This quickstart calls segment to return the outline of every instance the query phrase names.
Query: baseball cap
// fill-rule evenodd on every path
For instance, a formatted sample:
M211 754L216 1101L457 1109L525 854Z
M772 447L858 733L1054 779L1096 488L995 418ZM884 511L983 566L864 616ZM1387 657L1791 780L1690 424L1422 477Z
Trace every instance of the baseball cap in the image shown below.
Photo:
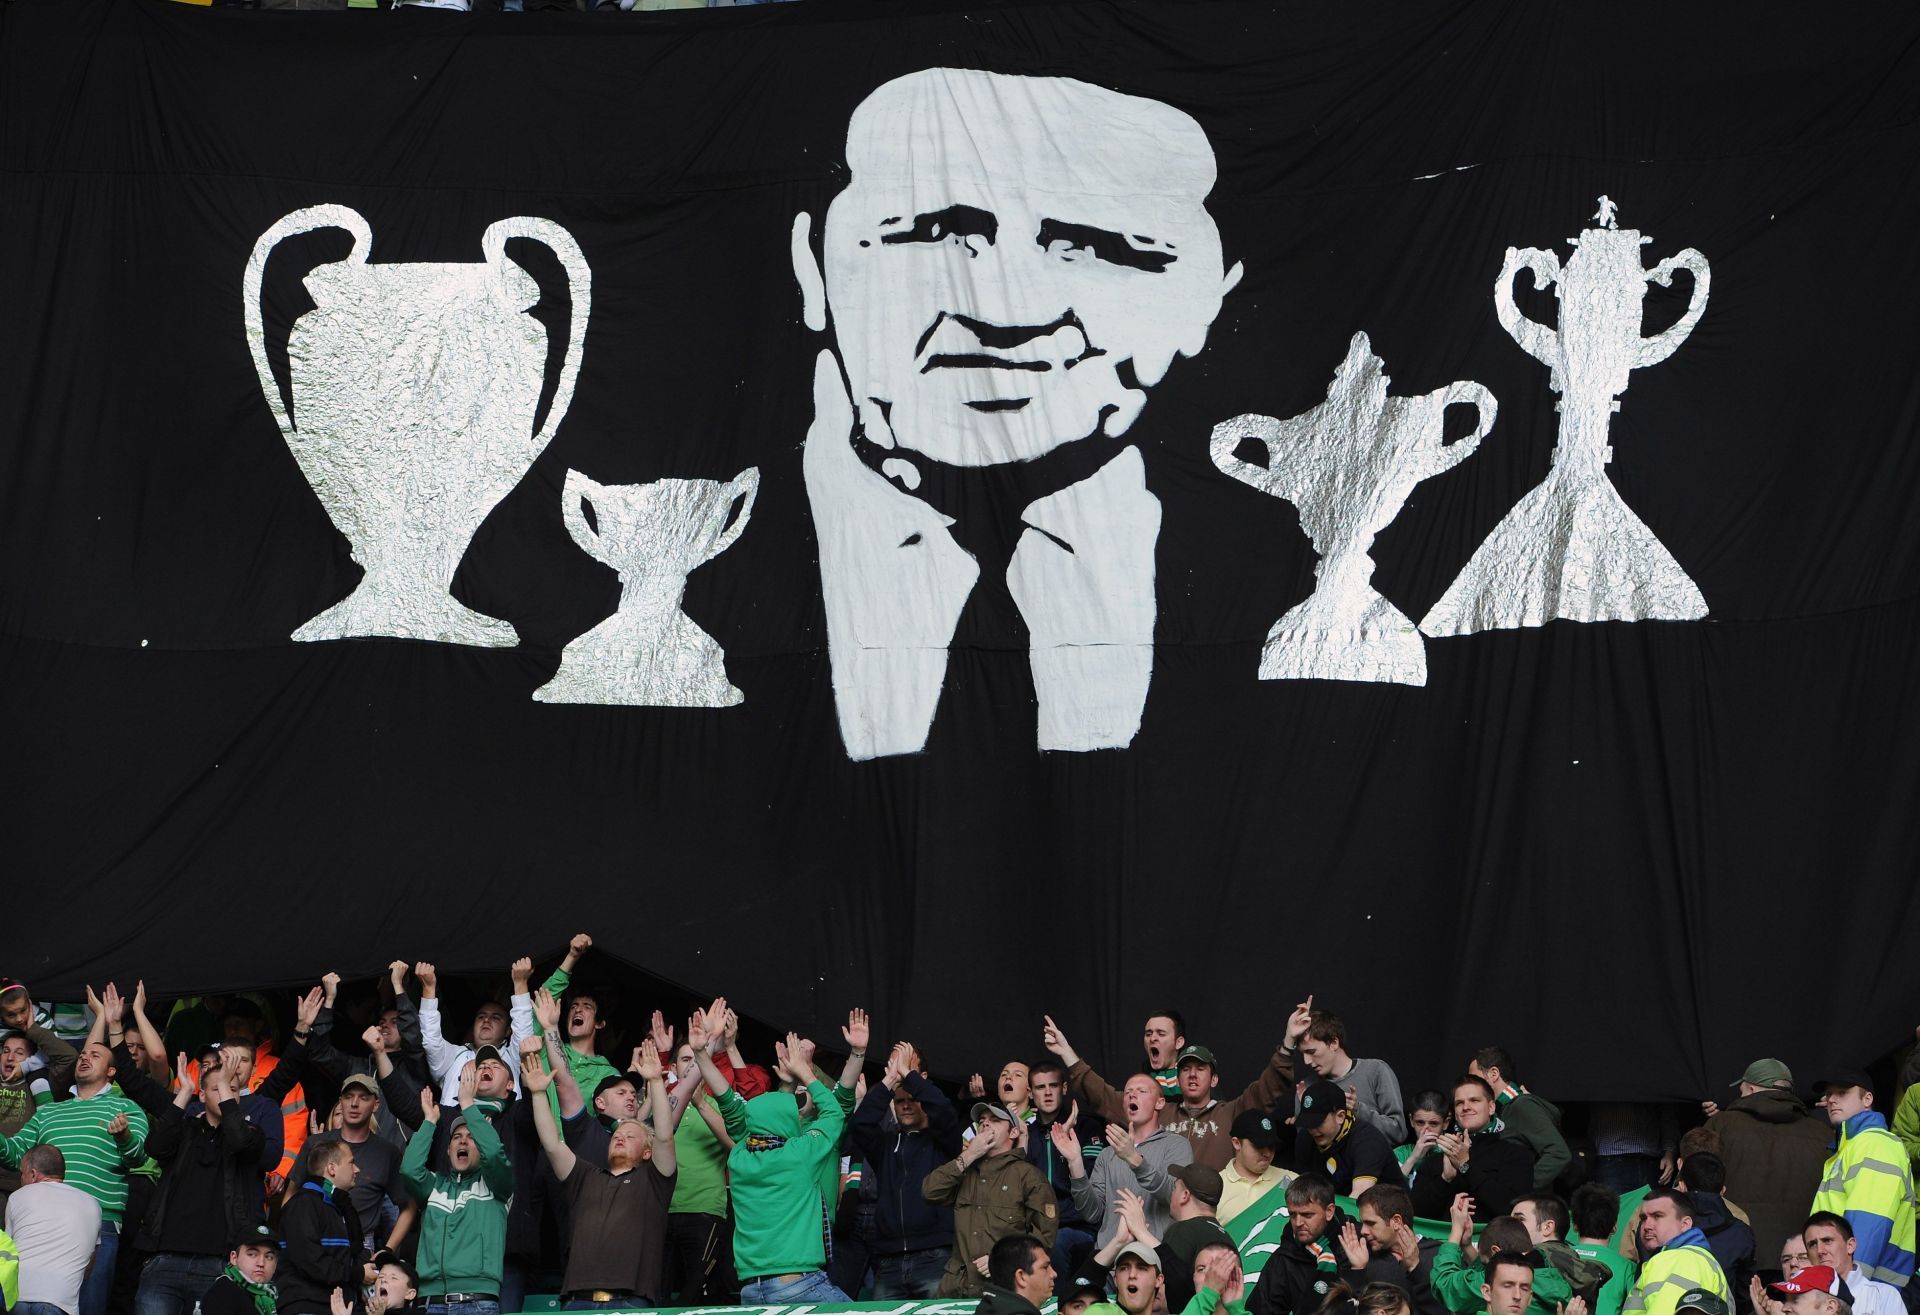
M980 1101L971 1107L970 1120L977 1124L981 1118L989 1116L999 1119L1011 1125L1018 1121L1006 1106L997 1102Z
M1056 1296L1058 1300L1059 1309L1063 1311L1070 1305L1084 1301L1096 1301L1104 1298L1104 1289L1085 1276L1077 1275L1056 1284Z
M1835 1293L1839 1279L1830 1266L1808 1266L1798 1270L1790 1276L1769 1285L1772 1290L1792 1295L1809 1292Z
M1843 1069L1834 1072L1831 1076L1816 1083L1814 1089L1816 1095L1820 1095L1830 1090L1845 1090L1856 1087L1863 1089L1870 1096L1876 1095L1873 1080L1864 1070Z
M343 1095L348 1088L357 1087L377 1097L381 1094L377 1081L369 1075L364 1073L352 1073L340 1083L340 1090Z
M1224 1184L1220 1175L1216 1170L1198 1164L1191 1163L1172 1167L1169 1171L1172 1176L1185 1185L1195 1197L1211 1207L1217 1207L1223 1193Z
M643 1085L633 1073L613 1073L604 1077L597 1083L592 1095L595 1100L612 1088L621 1084L633 1085L637 1092Z
M1790 1068L1783 1062L1776 1059L1766 1058L1757 1060L1750 1064L1738 1080L1730 1085L1736 1087L1742 1083L1765 1087L1783 1084L1790 1087L1793 1079Z
M1676 1312L1690 1310L1700 1311L1704 1315L1730 1315L1729 1307L1725 1300L1715 1293L1704 1289L1691 1289L1681 1295L1676 1306Z
M236 1250L244 1245L264 1245L278 1247L282 1245L280 1237L270 1226L261 1223L252 1225L242 1230L236 1235L232 1249Z
M499 1048L490 1044L486 1044L477 1048L474 1061L476 1065L491 1060L505 1064L506 1062Z
M1279 1147L1280 1141L1272 1115L1254 1108L1241 1112L1235 1119L1230 1130L1230 1137L1250 1141L1257 1146L1270 1149Z
M1301 1098L1298 1109L1297 1126L1306 1129L1318 1126L1330 1115L1336 1112L1344 1112L1347 1108L1345 1091L1335 1083L1320 1079L1308 1085Z
M1121 1259L1128 1256L1134 1256L1157 1270L1161 1267L1160 1259L1155 1251L1139 1241L1132 1241L1123 1246L1115 1257L1115 1269Z
M398 1268L405 1274L409 1285L418 1290L419 1280L417 1270L398 1251L384 1248L372 1255L371 1262L376 1269L391 1265Z
M1214 1053L1207 1047L1198 1044L1188 1046L1179 1052L1176 1061L1176 1069L1185 1064L1189 1059L1217 1068Z

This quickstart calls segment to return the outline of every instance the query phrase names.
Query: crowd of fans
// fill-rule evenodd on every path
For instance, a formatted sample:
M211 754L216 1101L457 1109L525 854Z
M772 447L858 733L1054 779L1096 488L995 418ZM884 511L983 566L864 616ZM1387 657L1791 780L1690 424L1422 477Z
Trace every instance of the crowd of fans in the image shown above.
M1049 1300L1074 1315L1681 1315L1901 1315L1916 1308L1914 1162L1920 1145L1920 1060L1909 1061L1893 1122L1866 1073L1836 1073L1805 1103L1783 1063L1760 1059L1686 1135L1655 1109L1598 1110L1588 1138L1568 1140L1558 1108L1522 1084L1513 1056L1496 1045L1474 1051L1450 1086L1412 1094L1384 1060L1350 1054L1344 1022L1307 1000L1291 1011L1272 1056L1245 1087L1222 1090L1220 1065L1171 1009L1147 1018L1137 1072L1096 1073L1052 1017L1041 1017L1034 1051L950 1096L909 1040L872 1055L868 1016L850 1011L831 1065L812 1041L789 1033L762 1065L741 1054L739 1019L721 998L676 1026L654 1011L625 1064L607 1055L609 994L574 977L592 942L582 933L538 989L530 959L510 966L508 999L448 1018L434 964L394 962L379 985L346 993L331 973L275 1025L262 1001L242 995L151 1006L143 987L89 991L84 1006L38 1003L27 985L0 978L0 1309L31 1315L393 1315L498 1315L554 1291L568 1310L952 1297L977 1302L980 1315L1033 1315Z

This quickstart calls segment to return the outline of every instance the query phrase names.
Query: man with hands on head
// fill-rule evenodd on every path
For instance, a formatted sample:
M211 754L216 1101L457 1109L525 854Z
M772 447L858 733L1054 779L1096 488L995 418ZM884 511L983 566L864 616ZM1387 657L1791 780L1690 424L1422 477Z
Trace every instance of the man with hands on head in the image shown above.
M980 1294L994 1244L1013 1233L1033 1234L1051 1249L1058 1229L1057 1210L1051 1184L1025 1157L1026 1124L1004 1105L980 1101L972 1107L974 1136L964 1144L956 1158L938 1166L925 1179L921 1192L927 1202L953 1208L953 1246L938 1293L943 1296L972 1296Z
M568 1310L663 1304L669 1296L664 1273L668 1208L675 1182L674 1114L667 1097L662 1059L650 1038L640 1046L635 1070L647 1087L651 1128L634 1118L621 1118L612 1129L605 1168L579 1161L562 1137L543 1093L554 1080L544 1069L534 1043L522 1054L522 1079L529 1096L541 1146L570 1206L571 1227L567 1262L561 1295Z
M1166 1102L1156 1078L1141 1072L1128 1079L1122 1093L1126 1124L1110 1123L1106 1129L1107 1145L1088 1172L1081 1157L1078 1138L1068 1122L1055 1123L1049 1132L1072 1177L1073 1198L1084 1219L1098 1228L1097 1242L1102 1246L1113 1237L1119 1221L1109 1206L1123 1188L1139 1193L1145 1200L1148 1225L1160 1231L1172 1222L1168 1206L1176 1182L1169 1171L1175 1166L1192 1163L1192 1148L1185 1138L1162 1130L1158 1121Z
M917 1070L917 1055L909 1042L895 1044L880 1082L871 1087L849 1121L850 1137L875 1190L874 1235L871 1244L874 1299L931 1298L939 1291L955 1238L954 1212L945 1204L934 1204L923 1195L922 1186L939 1167L963 1151L957 1113L942 1091Z
M477 1102L480 1091L479 1064L470 1063L461 1070L452 1092L459 1110L445 1141L446 1172L435 1172L429 1164L443 1111L429 1088L418 1093L422 1123L410 1139L400 1172L404 1186L423 1207L417 1266L429 1313L436 1315L500 1315L502 1276L505 1268L509 1202L514 1190L514 1171L499 1136Z

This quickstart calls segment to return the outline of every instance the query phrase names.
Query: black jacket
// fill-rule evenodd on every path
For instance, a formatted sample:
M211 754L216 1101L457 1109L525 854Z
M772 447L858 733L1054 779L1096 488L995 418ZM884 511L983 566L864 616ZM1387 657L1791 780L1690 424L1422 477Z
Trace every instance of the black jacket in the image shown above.
M1029 1128L1027 1157L1046 1177L1054 1188L1061 1225L1088 1228L1073 1199L1069 1166L1053 1144L1050 1134L1051 1121L1037 1113ZM1106 1122L1095 1115L1082 1111L1074 1130L1081 1144L1084 1168L1089 1172L1100 1151L1104 1149ZM1074 1108L1070 1103L1064 1109Z
M1038 1309L1031 1303L1012 1292L987 1284L973 1315L1040 1315ZM885 1090L883 1084L880 1089Z
M280 1315L330 1315L332 1290L340 1287L350 1294L358 1290L366 1257L361 1251L357 1218L353 1219L346 1193L337 1193L329 1200L317 1183L310 1180L299 1188L281 1212L280 1223L283 1240L283 1255L276 1277Z
M1751 1310L1751 1281L1754 1271L1756 1240L1753 1228L1733 1217L1722 1195L1705 1192L1691 1192L1695 1226L1700 1229L1733 1290L1736 1311L1744 1313Z
M260 1315L251 1296L241 1287L222 1275L207 1290L200 1299L198 1307L199 1315Z
M1447 1219L1454 1195L1464 1191L1474 1198L1474 1219L1483 1222L1509 1213L1515 1200L1531 1192L1535 1159L1524 1143L1489 1128L1473 1136L1467 1169L1450 1181L1445 1178L1438 1158L1423 1165L1415 1175L1410 1190L1417 1216L1430 1219Z
M1341 1280L1358 1289L1364 1272L1349 1271L1337 1239L1343 1227L1351 1220L1337 1209L1319 1244L1331 1257L1333 1267L1325 1267L1287 1227L1282 1241L1270 1257L1247 1303L1248 1315L1310 1315L1319 1309L1331 1284Z
M121 1090L150 1117L145 1149L162 1171L132 1244L139 1250L153 1252L179 1248L182 1229L168 1226L177 1202L220 1202L222 1219L214 1227L183 1230L202 1234L207 1241L195 1253L226 1256L233 1240L262 1220L262 1170L259 1160L266 1139L262 1130L244 1117L238 1101L229 1099L222 1107L222 1122L216 1130L203 1118L185 1115L167 1091L138 1068L124 1044L114 1049L114 1062Z
M1374 1255L1364 1270L1358 1272L1352 1281L1357 1292L1364 1283L1383 1282L1398 1287L1408 1294L1413 1315L1452 1315L1448 1309L1431 1288L1433 1262L1441 1244L1437 1239L1421 1237L1418 1241L1419 1259L1416 1270L1410 1274L1396 1256L1389 1253Z
M923 1104L928 1123L924 1130L904 1131L890 1118L892 1091L883 1083L874 1083L848 1123L851 1143L863 1164L866 1177L875 1183L872 1252L887 1255L954 1245L955 1229L951 1207L927 1203L920 1192L924 1178L934 1169L961 1154L962 1140L957 1111L935 1085L915 1072L905 1076L904 1088Z

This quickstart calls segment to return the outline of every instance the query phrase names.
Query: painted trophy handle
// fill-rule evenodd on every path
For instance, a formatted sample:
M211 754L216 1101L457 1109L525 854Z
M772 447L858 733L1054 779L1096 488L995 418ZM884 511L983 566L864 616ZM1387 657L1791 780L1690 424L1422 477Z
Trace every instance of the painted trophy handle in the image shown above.
M737 499L743 499L731 523L705 554L704 561L710 561L731 546L744 530L753 508L760 483L760 470L756 467L750 467L725 486L726 499L721 505L728 507Z
M371 235L369 223L356 211L343 205L324 204L296 210L282 217L258 238L249 259L243 278L243 308L247 338L263 394L283 435L291 438L296 431L289 398L283 398L272 372L264 332L262 297L264 269L273 248L284 239L324 228L342 228L351 234L354 244L347 261L364 265L370 253Z
M1670 285L1675 270L1685 269L1692 276L1693 288L1688 309L1676 323L1660 334L1641 340L1635 357L1634 368L1655 364L1667 358L1684 342L1704 312L1710 288L1710 267L1706 257L1690 247L1661 262L1647 273L1648 279L1665 287Z
M569 469L565 478L562 494L562 509L563 521L574 542L586 553L597 560L602 560L599 535L588 521L581 507L583 501L593 502L604 494L604 488L577 471Z
M1513 296L1513 284L1520 269L1532 271L1536 290L1544 290L1560 280L1561 268L1557 257L1553 252L1534 248L1518 249L1508 247L1495 291L1495 307L1499 323L1523 350L1550 367L1558 367L1558 336L1555 330L1524 315L1518 308Z
M1251 487L1266 492L1271 479L1270 471L1238 458L1234 453L1240 442L1250 436L1270 445L1281 423L1272 417L1254 413L1247 413L1216 425L1209 439L1209 455L1214 465L1223 473Z
M568 231L553 221L538 217L518 216L496 221L483 234L483 251L489 264L496 264L503 259L506 241L521 236L546 245L559 260L568 277L571 308L568 342L555 392L544 421L532 441L537 450L545 448L569 408L583 352L585 333L591 310L591 271L579 246Z
M1477 409L1478 423L1473 433L1449 443L1438 444L1431 450L1430 475L1437 475L1450 469L1473 453L1494 424L1498 408L1497 398L1483 385L1475 381L1456 381L1443 390L1442 412L1453 405L1472 405Z

